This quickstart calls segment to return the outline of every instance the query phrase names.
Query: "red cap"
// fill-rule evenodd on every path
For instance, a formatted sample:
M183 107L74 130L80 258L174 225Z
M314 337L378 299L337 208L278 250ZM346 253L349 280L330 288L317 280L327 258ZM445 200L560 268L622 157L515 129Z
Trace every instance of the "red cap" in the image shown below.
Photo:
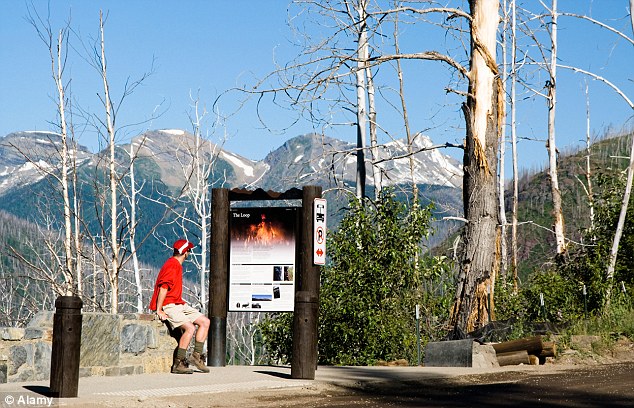
M188 251L194 247L195 245L192 243L188 241L183 239L180 239L173 243L173 249L178 251L178 253L182 255L184 253Z

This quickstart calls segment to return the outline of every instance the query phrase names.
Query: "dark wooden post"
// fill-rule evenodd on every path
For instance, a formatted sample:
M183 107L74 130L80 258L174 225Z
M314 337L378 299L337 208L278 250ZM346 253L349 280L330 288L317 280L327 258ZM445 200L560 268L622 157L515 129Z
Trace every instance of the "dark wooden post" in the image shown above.
M227 307L229 238L228 233L229 207L228 190L223 188L213 188L212 193L212 209L210 265L209 304L208 308L210 321L210 334L208 338L208 356L207 365L215 367L224 367L226 363L226 335Z
M79 369L82 320L81 309L83 304L81 299L76 296L59 296L55 302L56 311L54 315L52 347L50 385L50 391L53 396L61 398L70 398L77 397L78 393Z
M296 284L295 307L293 326L293 354L291 364L291 377L295 379L314 379L317 363L318 316L320 278L320 267L313 263L313 199L321 197L321 187L315 186L303 187L300 242L300 262Z

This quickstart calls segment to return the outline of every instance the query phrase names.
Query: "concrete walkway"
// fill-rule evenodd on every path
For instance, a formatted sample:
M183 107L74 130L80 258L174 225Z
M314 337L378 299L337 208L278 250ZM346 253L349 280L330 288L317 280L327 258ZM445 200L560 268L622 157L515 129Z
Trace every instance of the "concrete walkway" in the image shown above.
M166 373L147 374L112 377L80 377L78 398L69 398L52 401L52 406L84 406L106 401L116 404L117 399L135 398L140 400L203 393L216 393L273 389L312 387L332 385L343 386L355 384L389 381L422 381L426 379L447 378L464 375L509 371L507 367L482 369L475 368L433 367L343 367L321 366L317 369L315 380L290 379L291 367L281 366L229 366L225 367L210 367L210 373L196 373L189 375L178 375ZM50 384L48 380L4 384L0 385L0 407L37 407L50 406L46 397ZM516 367L512 370L536 370L535 366Z

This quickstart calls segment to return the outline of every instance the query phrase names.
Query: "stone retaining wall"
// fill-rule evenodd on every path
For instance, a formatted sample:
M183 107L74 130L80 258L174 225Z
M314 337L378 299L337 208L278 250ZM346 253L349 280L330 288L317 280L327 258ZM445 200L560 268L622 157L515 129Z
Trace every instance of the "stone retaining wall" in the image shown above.
M164 324L152 315L144 314L126 314L118 315L83 312L82 317L82 330L80 354L80 377L91 376L110 376L159 372L168 372L172 362L172 353L177 343L169 334ZM53 324L53 311L44 311L35 315L26 328L0 327L0 383L39 380L48 380L50 376Z

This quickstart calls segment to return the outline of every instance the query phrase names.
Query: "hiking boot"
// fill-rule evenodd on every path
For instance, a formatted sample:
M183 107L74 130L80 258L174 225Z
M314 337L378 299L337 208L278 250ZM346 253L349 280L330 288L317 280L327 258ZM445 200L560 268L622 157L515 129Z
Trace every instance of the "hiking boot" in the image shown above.
M188 364L186 359L181 359L175 358L173 364L171 368L171 373L180 374L192 374L194 371L188 368Z
M205 361L204 362L205 358L201 353L195 352L193 352L191 357L190 362L191 363L195 365L197 369L203 372L207 373L211 370L206 366Z

